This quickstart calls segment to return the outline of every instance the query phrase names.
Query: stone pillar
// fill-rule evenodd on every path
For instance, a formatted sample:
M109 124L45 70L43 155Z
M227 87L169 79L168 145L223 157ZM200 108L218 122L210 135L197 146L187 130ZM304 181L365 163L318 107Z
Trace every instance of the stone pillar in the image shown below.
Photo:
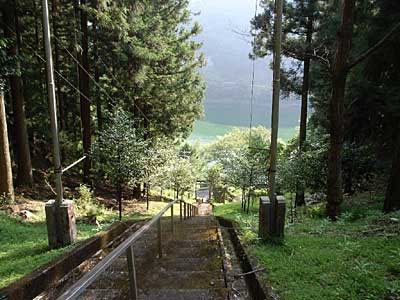
M77 238L77 233L75 219L74 209L74 205L73 201L67 200L63 201L60 207L60 221L57 225L56 212L56 202L53 200L51 200L46 203L45 208L47 224L48 239L50 248L57 248L69 245L75 242Z
M276 211L274 208L268 196L260 196L259 217L259 237L264 240L282 239L284 236L285 219L286 209L286 205L284 197L280 196L277 196L277 206Z

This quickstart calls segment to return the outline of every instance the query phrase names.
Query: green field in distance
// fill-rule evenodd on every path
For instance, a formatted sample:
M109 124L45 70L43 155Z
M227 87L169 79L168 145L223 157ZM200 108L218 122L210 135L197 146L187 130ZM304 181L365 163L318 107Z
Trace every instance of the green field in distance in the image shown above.
M232 130L236 128L245 128L243 127L235 126L231 125L219 124L206 121L196 121L193 132L188 139L188 142L191 143L199 142L201 144L207 144L212 142L216 140L218 136L222 136ZM280 139L286 142L290 139L295 135L297 131L296 127L284 127L279 129L278 134Z

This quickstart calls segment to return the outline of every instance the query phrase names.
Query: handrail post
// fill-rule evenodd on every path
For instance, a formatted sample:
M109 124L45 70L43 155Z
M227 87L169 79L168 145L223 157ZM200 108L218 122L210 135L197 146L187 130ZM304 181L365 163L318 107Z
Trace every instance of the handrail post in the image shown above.
M135 266L135 262L133 246L132 245L127 249L126 256L127 254L128 271L130 290L130 299L133 300L137 300L138 298L137 282Z
M184 202L184 220L188 219L187 218L187 211L186 202Z
M182 222L182 201L178 202L180 203L180 222Z
M158 239L158 250L159 258L162 258L162 245L161 228L161 219L162 218L158 219L157 223Z
M174 233L174 204L172 204L171 209L171 231L173 235Z

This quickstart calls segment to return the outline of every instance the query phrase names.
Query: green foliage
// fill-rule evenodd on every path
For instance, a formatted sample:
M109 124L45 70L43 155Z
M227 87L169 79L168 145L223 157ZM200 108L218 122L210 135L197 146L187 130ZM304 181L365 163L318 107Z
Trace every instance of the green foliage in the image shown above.
M0 87L3 88L4 81L6 77L11 75L18 74L18 68L16 67L18 58L16 56L12 57L8 56L7 52L7 48L8 48L11 41L6 39L0 36Z
M173 189L181 194L189 190L193 189L196 177L195 170L192 165L189 159L177 157L171 160L170 160L167 168L168 176L168 181L170 185Z
M217 141L207 146L205 150L205 159L212 163L218 163L222 169L228 185L238 188L246 188L250 186L266 186L266 176L269 151L270 135L269 131L262 127L252 128L251 137L249 129L236 129L219 138ZM280 144L280 149L283 147Z
M50 6L55 79L62 159L63 165L76 160L83 153L79 88L88 85L90 92L86 101L90 101L90 116L86 116L91 128L89 138L99 141L106 138L97 135L113 121L116 106L124 111L138 138L147 142L150 148L162 141L174 146L191 133L194 121L202 115L202 103L205 86L199 71L205 64L205 59L200 51L201 45L195 38L201 31L200 25L192 21L187 1L154 1L142 0L133 2L125 1L87 1L85 6L73 1L56 3ZM33 164L36 169L48 168L52 152L49 125L45 61L40 57L44 54L41 12L41 6L34 1L17 1L0 7L16 13L16 20L10 24L3 24L0 30L9 39L0 38L0 79L13 74L21 75L24 96L26 101L25 108ZM86 12L88 16L88 64L89 82L85 82L77 69L77 61L82 61L83 49L81 21ZM116 158L110 155L110 163L102 171L97 163L93 170L99 178L104 174L111 180L115 180L116 169L112 167ZM150 175L148 171L138 175L138 168L134 168L135 175L121 169L120 173L134 179L132 185ZM10 128L14 127L11 93L5 93L7 114L10 118ZM16 49L17 55L10 55Z
M312 192L321 192L325 191L326 177L327 175L326 164L328 149L328 142L327 135L319 129L309 128L307 135L307 140L300 155L298 147L298 139L297 137L290 141L284 150L278 165L277 179L277 183L280 189L284 192L296 192L298 188L306 189Z
M92 156L98 164L98 168L105 174L106 179L110 180L114 184L125 184L127 183L136 184L145 176L144 172L148 157L147 148L148 144L138 132L135 128L131 120L126 112L120 108L116 108L114 112L110 116L110 120L106 127L100 134L98 139L93 147Z
M220 198L221 198L218 192L218 190L221 186L222 185L224 180L223 176L223 170L222 166L217 164L214 164L210 166L209 165L206 171L206 181L211 194L213 199L219 202Z
M193 39L201 30L198 24L190 22L190 14L188 8L188 1L150 1L144 0L137 3L120 2L102 3L98 10L89 9L99 23L101 38L112 41L111 45L103 44L99 51L101 55L106 57L106 61L114 66L112 71L117 80L122 83L115 87L116 80L108 78L103 78L106 88L113 97L127 109L131 110L134 106L136 125L148 131L148 137L168 137L173 139L185 137L190 133L194 120L200 116L202 112L201 103L204 91L204 84L198 71L205 63L203 55L197 52L202 45ZM125 91L129 91L127 97L121 93L121 87Z

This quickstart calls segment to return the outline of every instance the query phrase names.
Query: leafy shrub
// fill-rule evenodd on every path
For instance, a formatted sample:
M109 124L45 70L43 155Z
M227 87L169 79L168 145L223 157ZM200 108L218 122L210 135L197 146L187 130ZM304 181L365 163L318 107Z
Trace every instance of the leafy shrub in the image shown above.
M326 215L326 208L324 203L321 203L317 204L307 208L307 213L310 218L314 218L315 219L320 218L324 218Z
M102 208L97 202L90 188L85 185L80 185L77 189L79 194L79 198L75 199L75 203L77 208L77 213L79 217L86 217L90 219L91 219L95 217L101 213Z

